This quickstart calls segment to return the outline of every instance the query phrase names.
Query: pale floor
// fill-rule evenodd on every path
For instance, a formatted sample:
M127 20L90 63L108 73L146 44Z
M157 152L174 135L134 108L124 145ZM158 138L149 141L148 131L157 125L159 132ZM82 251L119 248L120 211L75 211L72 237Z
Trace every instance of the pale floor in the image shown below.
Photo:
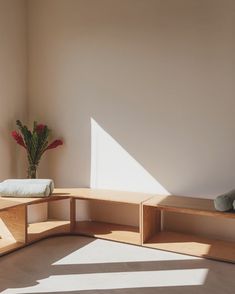
M0 258L0 292L5 294L12 293L44 293L91 294L96 293L101 294L122 294L126 293L135 294L155 293L162 294L192 294L196 293L235 294L235 265L171 253L108 241L76 236L67 236L47 239L13 253Z

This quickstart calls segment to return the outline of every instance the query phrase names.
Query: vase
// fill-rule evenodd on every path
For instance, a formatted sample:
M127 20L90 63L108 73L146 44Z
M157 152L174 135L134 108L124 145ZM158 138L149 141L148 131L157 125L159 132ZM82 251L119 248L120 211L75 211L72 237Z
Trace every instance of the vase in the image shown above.
M28 178L31 179L36 179L37 177L37 165L31 164L30 164L28 168Z

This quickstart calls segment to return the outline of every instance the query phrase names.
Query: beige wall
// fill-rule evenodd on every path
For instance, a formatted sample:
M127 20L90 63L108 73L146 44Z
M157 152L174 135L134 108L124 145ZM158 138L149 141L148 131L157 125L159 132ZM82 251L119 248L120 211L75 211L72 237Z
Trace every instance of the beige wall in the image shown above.
M27 95L26 74L27 67L26 46L26 2L23 0L0 0L0 106L0 177L0 181L6 178L24 175L22 157L22 153L13 141L9 133L15 128L15 119L26 119L27 108L26 99Z
M55 178L57 186L90 186L90 118L92 117L134 158L157 180L170 192L175 194L212 196L235 187L235 53L235 2L228 0L124 0L30 0L29 5L29 77L30 117L47 123L55 130L54 135L62 135L65 141L65 146L48 154L42 163L39 176Z
M0 138L0 181L8 177L25 176L25 156L9 135L17 118L27 121L35 119L48 123L54 130L54 135L63 135L65 146L47 155L42 162L39 176L55 178L57 186L89 186L91 170L91 117L105 130L97 140L113 138L111 152L128 152L132 158L114 153L112 157L129 159L130 169L126 169L125 162L109 166L111 178L118 178L122 185L136 182L134 167L139 170L142 165L145 183L138 182L137 189L155 187L154 179L170 192L176 194L212 196L234 187L235 145L235 90L235 2L227 0L152 0L82 0L0 0ZM203 224L206 236L209 232L214 236L224 235L229 239L234 239L234 226L228 222L211 223L201 219L187 218L176 215L166 215L166 228L198 232L197 227ZM113 217L113 221L137 224L136 212L126 207L89 207L79 205L77 218L87 217L86 212L90 210L95 218ZM48 209L52 214L60 210L62 216L69 211L63 206ZM46 217L47 209L40 209L40 218ZM31 218L35 219L37 212L31 211ZM26 8L27 1L29 5L27 17ZM122 147L113 146L118 142ZM103 214L104 208L108 214Z

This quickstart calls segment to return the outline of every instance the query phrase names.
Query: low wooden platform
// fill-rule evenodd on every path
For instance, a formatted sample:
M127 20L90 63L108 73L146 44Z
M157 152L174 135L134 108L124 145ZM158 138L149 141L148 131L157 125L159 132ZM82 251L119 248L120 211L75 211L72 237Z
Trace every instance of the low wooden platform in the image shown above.
M196 198L179 196L155 196L143 203L143 224L142 245L148 247L174 252L196 256L224 261L235 262L235 242L224 240L220 240L199 235L177 232L164 231L164 225L162 215L163 212L176 212L183 215L185 214L195 216L209 216L212 223L215 218L220 218L235 219L235 212L220 212L215 210L213 200L209 199ZM235 232L235 225L234 227L234 234Z
M210 238L203 236L188 233L164 231L162 214L164 211L190 215L209 216L212 222L216 218L220 218L235 219L235 212L227 212L225 213L216 211L214 207L213 200L178 196L163 196L138 193L88 189L81 188L67 189L56 189L52 196L44 198L14 198L4 197L0 198L0 255L10 252L44 238L54 235L68 234L83 235L110 240L128 243L162 250L225 261L231 262L235 263L235 242ZM107 202L114 206L121 203L131 205L138 213L139 222L137 226L131 226L127 224L100 221L95 219L83 221L76 221L76 201L81 200ZM27 215L27 208L31 205L43 203L51 203L67 199L70 204L70 219L66 220L54 217L45 221L28 224Z

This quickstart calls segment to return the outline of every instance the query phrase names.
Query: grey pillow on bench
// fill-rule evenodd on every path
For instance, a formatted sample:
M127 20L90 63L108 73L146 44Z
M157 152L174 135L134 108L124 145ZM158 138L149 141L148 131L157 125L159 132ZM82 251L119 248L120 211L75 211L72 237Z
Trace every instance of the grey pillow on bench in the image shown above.
M233 209L235 209L235 189L228 192L216 197L216 199L214 201L214 205L216 210L221 211L229 211Z

